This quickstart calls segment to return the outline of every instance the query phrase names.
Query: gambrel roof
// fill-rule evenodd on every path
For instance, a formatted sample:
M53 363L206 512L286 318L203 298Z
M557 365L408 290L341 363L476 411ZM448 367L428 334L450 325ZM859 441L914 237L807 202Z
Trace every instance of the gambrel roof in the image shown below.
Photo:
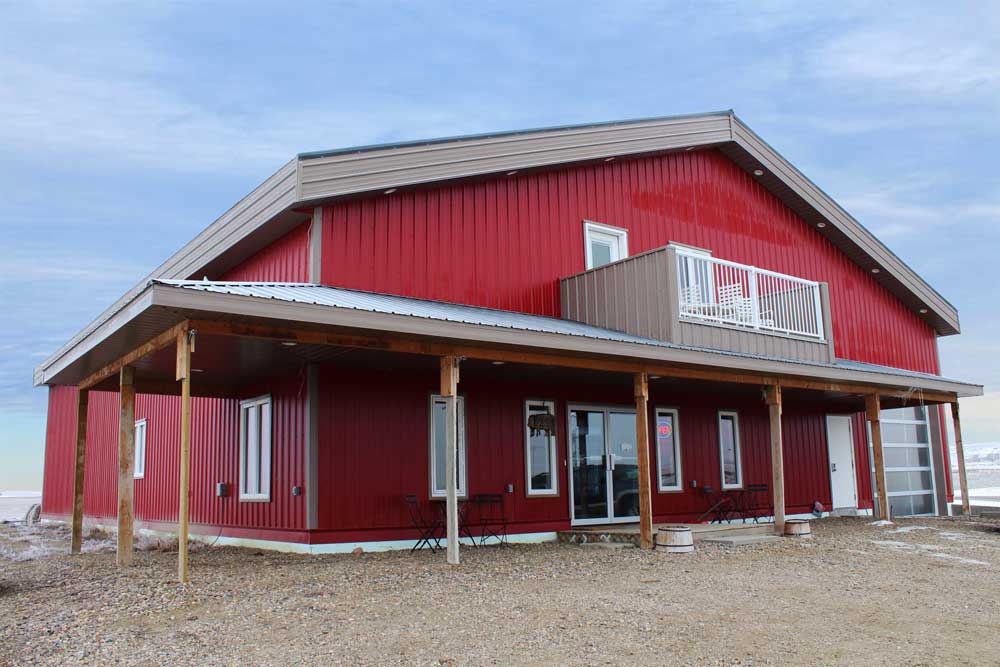
M422 141L367 146L299 154L146 277L45 362L36 372L36 378L132 300L152 279L191 279L224 271L311 217L313 207L345 197L514 171L527 171L602 160L608 157L640 156L711 147L720 150L862 267L879 271L872 276L943 336L959 333L958 310L831 198L729 111L474 135Z

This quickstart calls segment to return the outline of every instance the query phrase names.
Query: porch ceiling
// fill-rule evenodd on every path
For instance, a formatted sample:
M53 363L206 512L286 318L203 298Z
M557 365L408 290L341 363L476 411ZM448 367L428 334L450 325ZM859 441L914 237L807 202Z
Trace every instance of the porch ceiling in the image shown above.
M231 322L248 337L246 342L216 341L210 330L199 335L194 367L205 371L203 386L211 386L210 377L216 379L221 393L269 369L282 370L299 366L303 357L322 362L339 345L388 351L407 351L425 355L451 354L482 359L497 359L497 354L522 355L524 363L536 363L547 355L560 358L563 366L602 364L603 370L633 370L641 365L652 373L667 376L686 368L689 378L696 368L740 377L739 382L774 384L778 378L865 385L867 391L907 397L922 392L963 396L982 394L982 387L935 376L855 363L839 364L806 363L674 345L566 320L312 285L152 281L135 300L69 354L36 375L36 384L79 384L98 370L186 319ZM173 383L173 355L168 347L136 363L140 381ZM282 349L281 339L293 340L295 330L315 333L313 340L298 340L297 350ZM269 327L278 334L255 335L250 327Z

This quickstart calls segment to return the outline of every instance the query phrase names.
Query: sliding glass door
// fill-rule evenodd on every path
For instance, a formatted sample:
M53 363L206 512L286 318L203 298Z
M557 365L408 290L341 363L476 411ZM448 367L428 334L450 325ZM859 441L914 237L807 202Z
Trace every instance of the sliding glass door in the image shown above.
M569 419L571 474L572 522L577 525L593 523L638 521L638 462L634 410L595 406L570 406Z

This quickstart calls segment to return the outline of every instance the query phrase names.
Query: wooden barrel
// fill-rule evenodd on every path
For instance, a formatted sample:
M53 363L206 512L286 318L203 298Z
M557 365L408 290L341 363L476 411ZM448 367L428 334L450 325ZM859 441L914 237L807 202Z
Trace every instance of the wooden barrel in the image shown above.
M693 537L690 527L676 526L660 527L656 537L656 549L664 553L687 553L694 551Z
M790 519L785 522L784 535L787 536L800 537L811 536L811 527L809 521L805 519Z

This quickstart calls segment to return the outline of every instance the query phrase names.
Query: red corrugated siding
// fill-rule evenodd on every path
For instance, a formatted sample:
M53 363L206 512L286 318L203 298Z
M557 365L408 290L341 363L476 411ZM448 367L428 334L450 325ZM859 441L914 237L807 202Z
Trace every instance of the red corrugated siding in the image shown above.
M304 433L306 398L301 377L280 378L247 392L247 396L272 393L272 495L269 503L242 503L238 501L238 399L192 398L191 480L190 513L192 523L272 529L303 529L305 525L305 495L295 497L290 493L294 485L304 485ZM147 419L147 463L145 477L135 481L136 518L148 521L176 521L178 506L179 397L138 395L135 419ZM85 490L85 515L97 517L117 516L117 454L119 394L92 391L88 413L88 436ZM44 512L51 514L71 513L76 393L75 388L53 388L50 394L50 410L46 449ZM233 495L221 499L215 496L216 482L227 482Z
M301 282L309 282L309 243L310 223L304 223L220 276L217 280L234 281Z
M939 372L934 331L860 268L720 152L705 151L628 160L406 192L326 206L324 211L323 280L325 284L559 316L558 278L584 270L583 219L588 219L628 229L631 255L676 241L710 249L718 257L830 283L836 349L839 357L929 372Z
M437 378L435 373L394 371L390 379L360 370L326 367L321 370L320 390L319 499L319 528L324 540L399 539L410 525L401 497L411 493L426 500L429 486L428 419L430 393L435 393ZM569 403L602 403L628 406L632 401L631 385L624 381L616 385L474 378L464 378L459 389L466 401L469 493L503 493L506 484L513 484L516 492L504 495L511 532L560 529L569 525L566 431L567 412ZM650 406L678 406L684 481L684 492L652 494L656 520L695 518L706 509L706 497L699 491L704 485L720 488L717 411L723 408L739 410L745 483L771 484L769 420L766 406L752 392L730 393L694 388L653 390ZM786 499L789 513L809 511L816 500L829 507L830 496L824 414L818 409L795 406L787 409L784 419L785 435ZM530 498L525 495L523 403L526 398L556 399L559 422L559 497Z
M65 514L71 512L73 499L73 486L76 427L77 391L75 387L65 387L55 386L49 388L44 465L42 509L46 514Z

